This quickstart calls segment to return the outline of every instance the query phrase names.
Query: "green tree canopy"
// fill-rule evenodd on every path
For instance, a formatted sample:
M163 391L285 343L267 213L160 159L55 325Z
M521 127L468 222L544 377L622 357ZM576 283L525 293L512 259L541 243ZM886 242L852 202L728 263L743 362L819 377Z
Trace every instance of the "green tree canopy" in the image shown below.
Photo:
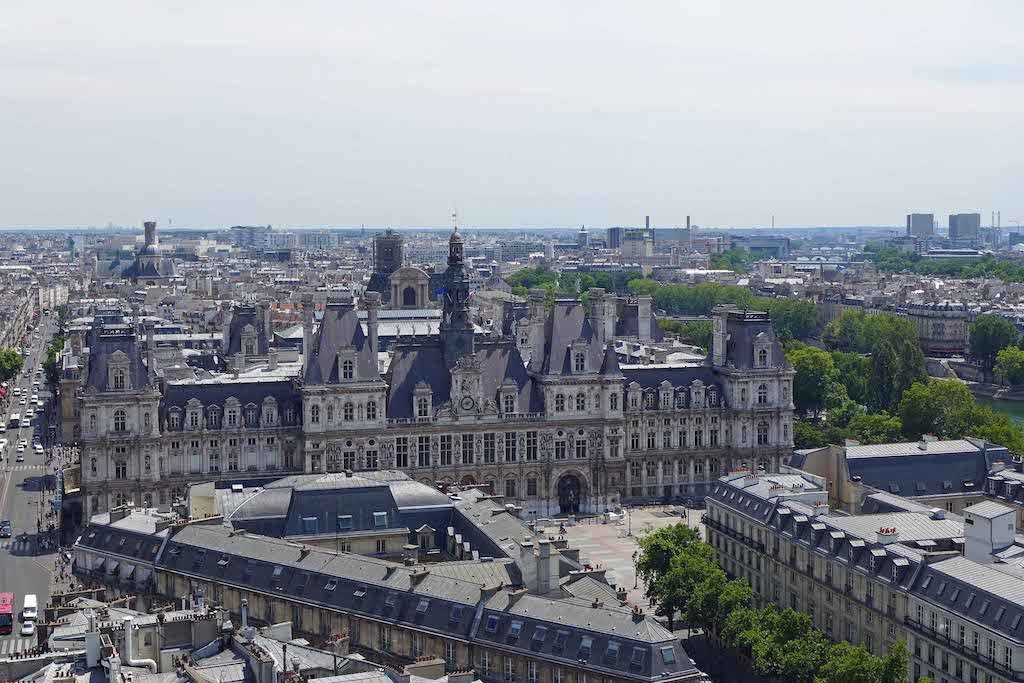
M787 360L796 370L793 387L793 398L796 409L802 415L809 413L816 417L820 411L826 407L841 385L831 356L828 352L804 344L793 344L788 347L786 353Z
M6 382L16 377L21 370L24 364L24 359L20 353L13 349L5 348L0 350L0 382Z
M1024 350L1017 346L1007 346L998 352L993 368L995 375L1004 381L1012 385L1024 383Z
M969 328L969 342L970 354L987 369L992 369L999 351L1015 343L1019 337L1016 327L1009 321L999 316L988 314L978 316Z

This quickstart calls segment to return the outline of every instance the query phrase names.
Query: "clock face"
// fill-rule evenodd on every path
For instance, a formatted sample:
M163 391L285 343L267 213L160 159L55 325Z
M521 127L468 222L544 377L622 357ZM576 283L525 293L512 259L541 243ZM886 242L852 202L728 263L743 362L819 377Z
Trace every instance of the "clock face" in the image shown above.
M475 404L474 400L470 397L467 396L462 398L460 405L461 409L467 411L472 410Z

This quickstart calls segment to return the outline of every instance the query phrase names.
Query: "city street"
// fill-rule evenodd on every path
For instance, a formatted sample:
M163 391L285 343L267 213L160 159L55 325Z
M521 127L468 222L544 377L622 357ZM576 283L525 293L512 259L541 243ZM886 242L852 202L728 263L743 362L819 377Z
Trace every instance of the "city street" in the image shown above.
M8 439L0 472L0 519L11 521L12 538L0 539L0 590L15 593L15 622L13 635L0 637L0 657L35 646L35 637L23 638L18 635L20 624L19 614L26 594L35 593L41 607L48 603L52 579L54 551L33 555L33 545L43 538L37 532L41 506L44 515L53 491L45 491L46 455L35 453L32 447L34 427L23 422L20 428L10 429L0 437ZM15 386L19 386L31 396L35 370L42 361L52 332L51 321L45 317L40 320L40 337L31 341L31 356L26 358L23 373L10 384L8 407L2 418L7 423L12 412L25 413L26 406L19 405L19 398L10 394ZM41 389L38 396L48 403L34 422L40 424L40 432L45 435L45 412L49 410L49 393ZM17 443L21 438L28 442L24 463L15 463Z

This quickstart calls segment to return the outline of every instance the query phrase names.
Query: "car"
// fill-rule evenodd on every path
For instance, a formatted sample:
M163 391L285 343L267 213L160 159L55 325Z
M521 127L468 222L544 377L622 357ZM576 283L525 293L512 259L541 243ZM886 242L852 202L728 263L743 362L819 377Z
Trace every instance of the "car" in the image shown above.
M35 380L33 383L33 388L37 390L40 388L40 384L39 380Z
M19 401L19 405L24 406L27 404L27 399L23 397Z
M18 453L16 457L16 463L20 463L25 461L24 450L19 447L19 449Z
M13 534L12 526L9 521L5 520L0 522L0 538L11 538Z
M22 636L33 636L35 633L35 622L27 620L23 622L21 627L20 634Z
M0 434L5 433L6 433L7 429L6 424L0 423Z
M40 443L36 443L34 446L34 452L38 454L43 454L44 450Z

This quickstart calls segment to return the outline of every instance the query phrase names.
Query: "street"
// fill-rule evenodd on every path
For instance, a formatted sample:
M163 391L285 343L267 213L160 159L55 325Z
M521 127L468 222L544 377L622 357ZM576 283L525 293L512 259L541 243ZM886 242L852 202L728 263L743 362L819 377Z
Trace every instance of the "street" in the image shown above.
M11 538L0 539L0 591L15 592L15 623L12 635L0 637L0 658L35 646L35 637L23 638L18 635L20 627L20 612L25 594L36 594L41 608L49 602L55 551L51 550L43 554L34 554L32 545L42 538L37 533L41 507L48 508L52 492L45 492L46 455L35 453L32 447L34 428L23 420L20 429L10 429L2 436L10 442L4 450L0 483L0 519L10 520L13 533ZM8 407L1 418L6 422L13 411L23 414L28 406L19 405L19 398L10 393L18 385L31 396L35 370L42 361L53 330L51 316L40 318L40 336L31 340L31 356L25 359L24 369L20 376L11 382ZM34 422L40 424L40 433L45 436L45 414L51 407L45 382L41 382L39 397L48 403ZM17 444L22 438L29 443L23 463L15 462Z

